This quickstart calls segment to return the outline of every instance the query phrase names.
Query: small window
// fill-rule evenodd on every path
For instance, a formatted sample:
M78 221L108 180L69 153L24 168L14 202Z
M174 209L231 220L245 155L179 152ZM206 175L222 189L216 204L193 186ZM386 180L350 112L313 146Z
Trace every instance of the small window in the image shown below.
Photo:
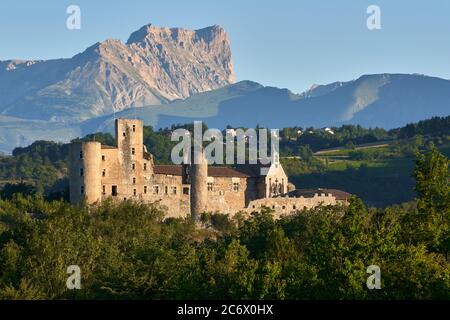
M137 131L136 130L136 126L134 124L132 127L133 132Z
M272 205L272 209L275 209L275 205Z
M239 192L239 183L233 183L233 191L235 192Z
M123 137L126 137L126 132L123 132Z
M133 177L133 184L136 184L136 179L137 178Z
M168 186L165 186L165 193L167 196L168 192Z
M136 167L134 163L132 165L132 170L134 171Z
M135 148L132 148L131 151L132 155L135 155Z
M184 187L183 190L183 194L185 195L189 195L189 187Z
M296 210L296 205L293 205L293 210Z
M144 186L144 190L143 191L145 195L147 192L147 186Z
M287 208L283 205L282 208L283 210Z
M79 154L80 159L83 159L83 151L80 151Z
M102 155L102 161L105 161L106 159L105 155Z
M207 190L209 191L213 191L213 184L214 183L210 182L208 183L207 184Z
M84 186L81 186L80 193L83 194L84 194Z
M157 184L155 187L154 185L154 194L159 194L160 190L160 188Z
M102 187L102 194L105 195L106 193L106 187L104 184Z
M135 189L133 189L133 195L136 196L137 194L137 190Z
M117 196L118 194L117 186L113 185L112 188L112 196Z
M80 168L80 175L81 177L84 176L84 169L82 168Z
M106 169L103 169L102 174L103 177L107 176L106 175Z
M147 169L147 163L144 163L143 170L146 171Z
M172 186L171 191L172 194L175 195L177 194L177 187L176 186Z

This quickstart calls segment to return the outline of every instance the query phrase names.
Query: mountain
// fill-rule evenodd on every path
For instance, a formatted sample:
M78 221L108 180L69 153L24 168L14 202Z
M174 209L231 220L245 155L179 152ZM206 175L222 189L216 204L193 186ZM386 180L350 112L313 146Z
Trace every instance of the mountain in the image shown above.
M366 127L381 127L389 129L436 116L446 116L450 114L450 81L438 78L412 74L376 74L374 75L365 75L355 80L316 87L300 95L294 94L290 90L263 86L254 82L243 81L216 90L195 95L182 101L175 101L163 106L142 108L122 111L115 117L137 117L143 119L145 123L158 128L180 123L187 123L197 120L203 120L209 127L224 128L228 125L248 127L259 125L274 128L281 128L289 126L317 127L334 126L345 124L359 124ZM82 126L82 132L87 133L95 131L112 130L113 124L113 116L87 120Z
M273 128L292 126L315 127L336 126L344 124L359 124L366 127L382 127L388 129L436 116L448 116L450 108L450 81L418 74L382 74L364 75L357 79L349 81L338 81L323 85L314 85L308 90L300 94L296 94L287 89L266 86L250 81L234 82L234 76L229 39L225 31L217 25L197 30L189 30L181 28L161 28L148 24L131 34L125 44L118 40L108 40L97 43L69 59L25 61L18 60L0 61L0 152L10 153L15 147L28 145L37 140L49 140L66 142L75 137L99 131L112 131L114 119L120 117L137 117L157 128L203 120L209 127L224 128L228 125L253 128L257 125Z
M0 115L32 120L47 120L71 123L123 110L130 107L139 107L147 105L158 105L179 99L184 99L194 94L219 88L234 82L234 78L230 45L226 32L217 25L194 31L180 28L159 28L148 24L132 34L124 45L120 40L108 40L97 43L69 59L29 61L0 61Z

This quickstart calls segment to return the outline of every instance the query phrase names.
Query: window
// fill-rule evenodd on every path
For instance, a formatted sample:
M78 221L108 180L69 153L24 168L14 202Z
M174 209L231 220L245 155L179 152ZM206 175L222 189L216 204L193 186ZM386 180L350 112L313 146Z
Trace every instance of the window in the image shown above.
M168 186L165 186L165 193L167 196L168 192Z
M210 182L208 183L207 184L207 190L209 191L213 191L213 184L214 183Z
M233 191L235 192L239 192L239 183L233 183Z
M112 188L112 196L117 196L118 194L117 186L113 185Z
M146 164L145 162L143 167L145 172L147 169L147 163Z
M283 205L282 208L283 210L287 208Z
M133 162L132 167L133 172L134 171L136 166L135 165Z
M133 195L136 196L137 194L137 190L135 189L133 189Z
M133 184L136 184L136 179L137 178L133 177Z
M183 190L183 194L185 195L189 195L189 187L184 187Z
M132 148L131 151L132 155L135 155L135 148Z
M106 159L105 155L102 155L102 161L105 161Z
M171 191L172 194L175 195L177 194L177 187L176 186L172 186Z
M81 186L80 191L81 194L84 194L84 186Z
M293 205L293 210L296 210L296 205Z
M147 192L147 186L144 186L144 191L143 191L145 195Z
M106 169L103 169L102 174L103 177L107 176L106 175Z
M80 151L79 154L80 159L83 159L83 151Z
M157 185L155 185L154 188L154 194L159 194L160 191L160 187Z
M136 126L134 124L132 127L133 132L137 131L136 130Z
M275 205L272 205L272 209L275 209Z
M80 175L81 177L84 176L84 169L82 168L80 168Z
M124 131L123 133L123 137L126 137L126 133Z
M104 184L102 187L102 194L105 195L106 193L106 187Z

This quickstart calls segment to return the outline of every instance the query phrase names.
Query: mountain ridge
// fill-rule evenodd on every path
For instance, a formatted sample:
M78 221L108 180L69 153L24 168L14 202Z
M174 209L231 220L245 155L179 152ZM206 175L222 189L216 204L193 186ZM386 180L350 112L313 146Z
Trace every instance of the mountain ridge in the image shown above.
M186 98L192 94L215 89L234 82L234 73L228 36L220 26L213 26L197 30L190 30L179 28L160 28L149 24L130 35L129 41L124 44L120 40L110 39L96 43L71 58L65 59L24 61L20 60L0 61L0 97L0 114L30 119L74 122L119 111L131 107L162 104L173 100ZM23 83L27 84L26 88L19 89Z

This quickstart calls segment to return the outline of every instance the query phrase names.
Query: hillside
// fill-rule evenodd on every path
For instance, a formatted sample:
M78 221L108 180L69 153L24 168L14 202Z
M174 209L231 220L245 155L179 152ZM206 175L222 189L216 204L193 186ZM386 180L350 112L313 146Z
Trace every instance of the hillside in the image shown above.
M159 128L179 123L187 123L197 120L203 120L209 127L224 128L228 125L234 126L251 127L258 125L274 128L282 128L292 126L311 127L338 126L344 124L357 124L367 127L378 127L390 129L435 116L447 116L450 112L450 81L442 79L420 75L396 74L382 74L378 75L365 75L354 81L335 83L328 86L320 86L297 96L289 90L272 87L265 87L251 81L243 81L220 89L190 97L182 101L176 101L160 107L145 107L134 110L126 110L117 114L116 117L137 117L145 120L146 124ZM83 127L83 133L96 129L111 128L112 116L90 120Z

